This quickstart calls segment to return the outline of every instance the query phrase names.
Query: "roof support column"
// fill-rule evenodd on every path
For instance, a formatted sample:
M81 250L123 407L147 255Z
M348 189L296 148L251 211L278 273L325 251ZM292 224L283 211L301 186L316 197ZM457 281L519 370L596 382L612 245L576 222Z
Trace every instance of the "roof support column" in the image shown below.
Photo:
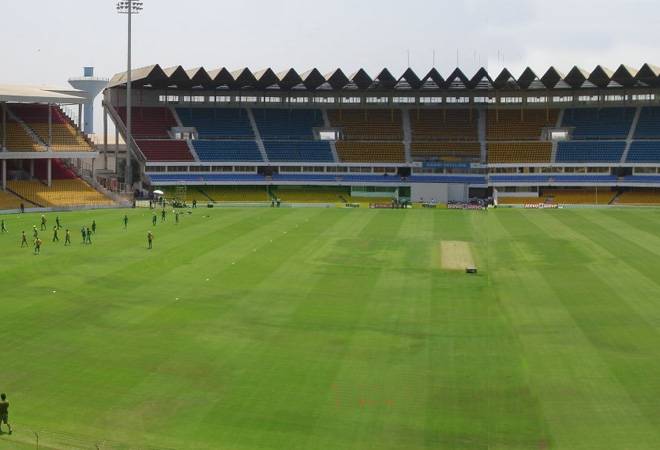
M7 114L6 107L6 103L2 103L2 108L1 106L2 112L2 135L3 137L1 146L3 151L7 151L6 139L7 141L7 135L6 118Z
M2 163L2 190L6 192L7 186L7 160L3 158Z
M83 105L81 104L80 104L78 106L78 127L79 127L81 131L85 132L88 130L84 129L83 109Z
M108 170L108 158L107 154L108 150L108 117L107 110L104 105L103 112L103 141L104 163L104 170Z
M119 147L119 132L117 128L115 128L115 149L114 153L115 159L115 173L117 176L119 175L118 170Z
M48 146L50 151L52 151L52 105L50 102L48 105Z
M47 185L49 188L52 187L52 159L49 158L47 161Z
M34 159L30 159L29 169L31 178L34 178L35 174L35 161Z

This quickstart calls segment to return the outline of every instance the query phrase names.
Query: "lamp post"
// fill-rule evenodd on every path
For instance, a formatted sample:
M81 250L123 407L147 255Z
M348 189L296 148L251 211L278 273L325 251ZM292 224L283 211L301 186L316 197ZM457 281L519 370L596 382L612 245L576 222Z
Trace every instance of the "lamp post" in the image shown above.
M117 2L117 12L120 14L126 14L128 19L128 36L127 67L127 86L126 109L127 144L126 154L125 181L126 188L132 190L132 171L131 164L132 140L132 88L131 83L132 59L132 15L140 13L143 9L143 1L139 0L121 0Z

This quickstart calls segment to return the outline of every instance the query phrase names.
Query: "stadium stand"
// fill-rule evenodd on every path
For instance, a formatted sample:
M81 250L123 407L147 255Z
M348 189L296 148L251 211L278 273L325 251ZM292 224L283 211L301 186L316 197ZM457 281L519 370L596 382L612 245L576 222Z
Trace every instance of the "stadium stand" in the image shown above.
M69 117L57 106L52 106L51 111L51 123L49 127L49 109L48 105L33 104L14 104L9 109L22 120L39 138L42 142L47 143L51 142L51 149L54 151L69 151L84 152L92 150L91 142L81 133L78 130Z
M16 209L20 208L21 202L27 207L31 207L32 205L16 196L10 192L5 192L0 189L0 210Z
M546 189L542 191L541 199L542 198L546 199L546 203L557 204L595 204L606 205L611 203L615 195L616 194L608 189L593 189L587 188L585 189Z
M269 160L277 162L330 162L334 161L329 142L324 141L271 141L263 141Z
M615 199L615 204L626 205L660 205L660 189L646 189L642 190L636 189L624 191Z
M544 128L549 127L555 127L557 123L559 111L554 109L550 110L543 109L535 110L532 109L528 110L509 110L489 111L487 118L487 140L492 141L540 140Z
M449 110L416 110L410 112L410 121L413 141L478 141L478 113L473 110L463 109Z
M577 109L565 109L562 127L574 128L572 135L574 139L598 139L602 140L611 139L625 139L629 134L635 115L635 108L604 108L600 109L592 108L587 108Z
M660 163L660 141L634 141L631 145L629 152L626 159L626 162L631 163Z
M332 110L327 113L332 126L341 129L343 139L349 141L403 141L403 128L402 123L401 110L395 109L391 110Z
M177 162L194 161L194 157L190 152L187 142L178 140L137 140L136 143L142 152L149 161Z
M434 160L446 161L479 160L481 156L481 145L477 142L411 142L411 154L413 161L436 161Z
M535 197L513 197L499 196L498 199L498 204L505 205L517 205L538 204L545 203L545 198Z
M255 120L261 136L263 140L314 140L314 129L320 127L324 126L323 116L320 110L302 109L254 109L253 112Z
M621 159L626 146L626 141L571 141L567 142L559 142L556 162L571 163L618 163Z
M239 108L177 108L176 111L184 127L192 127L196 128L200 139L253 139L254 135L247 111Z
M639 120L636 128L635 135L635 139L660 139L660 107L645 107L641 109Z
M170 138L169 130L178 125L176 119L169 108L161 107L134 107L132 110L132 132L135 139L166 139ZM116 109L123 122L126 123L126 108L121 107Z
M273 194L279 199L284 202L293 203L340 203L347 202L350 197L348 189L343 189L316 187L279 187Z
M23 152L40 151L45 151L46 147L34 141L33 139L23 127L21 124L12 121L8 121L6 126L7 130L6 146L9 151L19 151ZM2 130L0 126L0 142L2 142Z
M213 201L220 202L261 202L270 201L271 199L270 195L265 187L257 187L225 186L205 186L200 188L207 197Z
M488 143L488 162L493 164L498 163L504 164L517 163L550 163L552 155L552 143L548 142L508 142L504 143Z
M387 142L360 142L338 141L336 143L337 152L341 161L345 162L368 163L372 162L395 163L400 163L405 162L405 151L403 143Z
M52 185L50 188L39 181L8 181L8 189L19 196L38 206L47 207L95 206L110 206L115 203L94 189L82 180L78 179L74 180L53 180Z
M192 142L196 152L201 161L210 162L255 162L264 161L255 141L240 141L234 140L230 141L212 140L194 140Z

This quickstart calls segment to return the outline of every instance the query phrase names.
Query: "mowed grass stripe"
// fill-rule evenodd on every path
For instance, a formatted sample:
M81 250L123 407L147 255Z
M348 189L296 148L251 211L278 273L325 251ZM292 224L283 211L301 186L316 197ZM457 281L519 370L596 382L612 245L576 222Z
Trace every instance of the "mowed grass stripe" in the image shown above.
M557 448L624 448L631 439L643 448L653 448L655 437L652 428L604 359L598 348L591 340L590 329L571 314L575 312L571 304L583 302L584 286L594 287L586 282L581 288L579 281L584 275L578 264L570 267L570 274L563 270L560 278L556 278L550 269L551 263L547 267L529 266L522 260L507 273L509 283L496 283L501 297L506 305L525 348L532 382L542 405L549 429ZM513 211L497 215L492 223L506 234L517 236L522 233L536 235L534 245L547 247L548 259L555 252L568 252L568 248L557 245L562 233L556 232L550 240L533 223L544 218L524 211ZM587 257L571 247L574 260L583 260ZM571 257L562 254L560 258ZM573 289L563 289L562 285Z

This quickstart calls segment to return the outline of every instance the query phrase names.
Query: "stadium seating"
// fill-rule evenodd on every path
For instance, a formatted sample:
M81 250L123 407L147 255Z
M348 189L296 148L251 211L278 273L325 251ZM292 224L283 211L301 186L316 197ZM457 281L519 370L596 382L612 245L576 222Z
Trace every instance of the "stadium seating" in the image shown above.
M488 162L493 164L498 163L502 164L515 163L550 163L552 155L552 143L548 142L509 142L505 143L488 143Z
M176 120L169 108L161 107L134 107L132 110L132 132L135 139L166 139L170 137L168 132L174 127L178 125ZM116 110L124 123L126 123L126 108L121 107Z
M401 112L400 110L330 110L328 114L331 125L342 130L342 135L344 140L372 141L403 141L403 130Z
M51 123L49 126L49 109L48 105L33 104L18 104L11 107L11 111L15 114L38 136L40 140L46 144L50 142L52 151L67 151L86 152L92 150L92 143L79 131L71 120L58 106L52 106L51 111Z
M630 150L627 157L626 162L631 163L660 163L660 141L634 141L631 145Z
M199 188L212 200L218 202L266 202L272 200L265 187L258 187L224 186L204 186Z
M254 109L253 114L262 139L267 140L314 140L314 128L324 127L323 113L319 110L305 109Z
M535 197L508 197L504 196L504 197L500 196L498 199L498 204L503 205L517 205L536 204L545 203L545 198Z
M564 114L562 127L574 127L573 135L573 139L625 139L629 134L635 115L635 108L604 108L600 109L592 108L585 108L583 109L567 109Z
M98 206L109 206L115 203L94 189L82 180L78 179L74 180L53 180L51 188L38 181L8 181L8 189L36 205L44 207Z
M10 151L19 151L23 152L40 151L45 151L46 149L44 146L34 141L32 137L28 133L21 124L10 121L9 120L6 125L7 131L6 147ZM0 127L0 142L2 142L2 127Z
M618 177L611 175L546 175L542 174L536 175L501 175L490 175L490 182L496 184L516 184L523 183L528 184L545 185L553 183L563 184L569 186L600 183L615 183Z
M635 135L635 139L660 139L660 107L645 107L641 109L639 121L636 128Z
M344 162L367 163L373 162L392 163L401 163L405 162L405 152L403 143L387 142L360 142L336 141L336 148L340 161Z
M614 203L624 205L660 205L660 189L646 189L642 190L638 189L627 191L625 191L617 197Z
M329 143L325 141L263 141L269 160L277 162L333 162L334 160Z
M0 189L0 210L15 209L19 209L22 202L27 207L33 206L24 201L18 197L9 192L5 192Z
M194 161L194 157L190 152L187 142L176 140L137 140L136 143L148 161L170 161L174 162L179 161Z
M196 152L201 161L208 162L256 162L263 161L261 153L255 141L242 141L196 140L192 142Z
M413 161L432 161L437 160L446 161L479 160L481 156L481 145L477 142L412 142L411 147L411 154Z
M446 110L416 110L410 111L410 119L413 141L478 141L478 113L474 111L459 109L448 109Z
M607 205L613 200L615 193L606 188L602 189L547 189L542 191L541 197L545 199L546 203L559 204L594 204Z
M489 111L487 119L487 140L492 141L538 140L540 140L544 127L555 127L558 119L558 110L534 109L524 110L521 114L521 110L511 110Z
M291 188L281 187L273 194L279 199L284 202L295 203L341 203L346 201L350 196L347 190L317 187L309 187Z
M199 139L241 139L254 138L254 133L246 110L238 108L177 108L176 111L184 127L195 127L198 133Z
M601 142L595 141L569 141L569 142L559 142L556 161L566 163L619 163L622 157L626 146L626 141L605 141Z

